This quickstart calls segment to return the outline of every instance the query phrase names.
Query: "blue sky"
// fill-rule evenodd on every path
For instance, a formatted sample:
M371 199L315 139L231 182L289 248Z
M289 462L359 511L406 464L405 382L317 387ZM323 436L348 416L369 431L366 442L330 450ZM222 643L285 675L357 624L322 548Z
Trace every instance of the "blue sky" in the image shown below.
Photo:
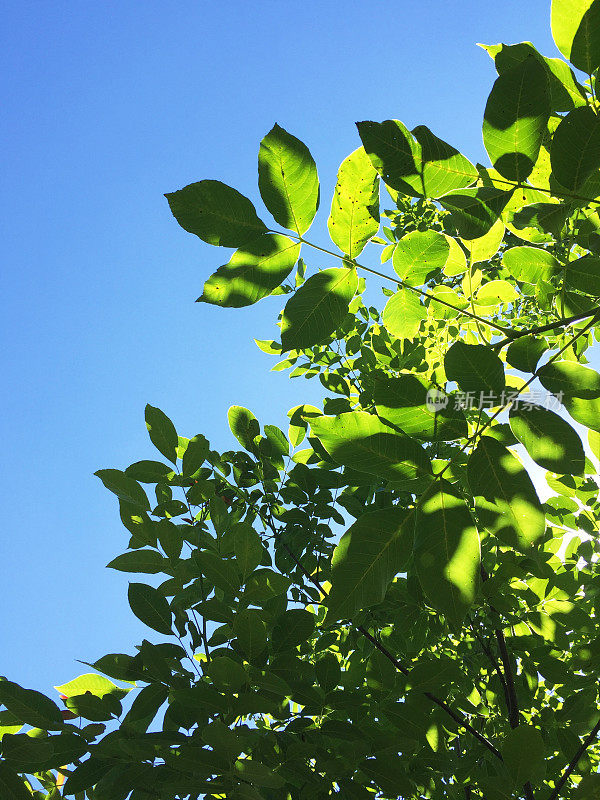
M244 310L220 310L194 302L207 276L227 260L227 254L182 231L171 217L163 193L204 178L220 179L248 195L260 207L256 178L257 144L276 121L308 144L319 166L323 204L314 226L316 239L324 229L337 166L359 143L355 120L399 118L410 127L423 123L474 160L487 162L481 141L481 118L495 73L490 58L474 44L532 40L543 54L557 55L549 33L549 3L544 0L496 2L309 0L301 2L207 2L8 0L0 33L1 108L0 137L4 161L0 221L3 270L1 459L4 490L0 674L43 691L84 671L74 660L92 661L108 652L130 652L147 632L129 613L126 596L128 575L104 569L107 562L125 549L127 538L119 520L117 503L93 475L95 470L153 457L142 417L147 401L170 415L182 435L206 434L217 449L233 446L225 415L232 403L250 407L263 423L283 424L289 407L320 398L319 385L269 372L273 361L254 346L253 338L275 338L278 297ZM311 256L308 263L316 268L331 264Z

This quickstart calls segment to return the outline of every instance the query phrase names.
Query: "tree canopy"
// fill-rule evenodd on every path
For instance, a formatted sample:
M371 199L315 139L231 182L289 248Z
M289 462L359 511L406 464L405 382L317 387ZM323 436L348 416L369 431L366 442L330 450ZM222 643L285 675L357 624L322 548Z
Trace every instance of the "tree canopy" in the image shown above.
M321 202L317 167L306 144L276 124L259 145L258 186L269 218L246 197L218 180L202 180L165 196L180 227L210 244L235 250L206 281L199 301L230 308L245 307L273 294L285 299L276 340L256 342L290 378L318 379L327 392L321 408L301 403L289 411L288 430L260 422L246 407L230 407L227 420L239 449L217 453L204 434L183 436L162 410L147 405L144 419L158 458L95 473L116 499L129 543L108 567L134 575L127 594L131 611L150 631L131 652L106 654L57 691L56 701L7 679L0 680L1 800L194 800L319 800L592 799L600 797L597 597L600 508L595 462L600 458L600 377L585 357L600 338L600 124L597 77L600 66L600 0L552 0L551 31L565 60L541 56L531 43L485 45L498 73L484 110L483 139L491 166L474 163L423 125L410 130L399 120L358 122L359 147L341 162L327 222L331 246L311 243L309 231ZM364 302L370 284L383 285L383 307ZM537 494L543 474L548 497Z

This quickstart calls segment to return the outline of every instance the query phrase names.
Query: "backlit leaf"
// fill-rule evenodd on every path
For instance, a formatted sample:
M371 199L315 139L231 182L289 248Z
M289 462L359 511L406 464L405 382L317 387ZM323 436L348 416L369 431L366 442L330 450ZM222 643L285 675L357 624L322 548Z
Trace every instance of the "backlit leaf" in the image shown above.
M491 348L484 345L470 345L458 340L449 349L446 353L444 361L446 375L449 381L455 381L463 392L474 392L476 396L480 393L491 393L495 396L499 396L505 387L505 377L503 364L497 355Z
M394 507L368 512L359 518L346 532L335 549L332 559L331 589L327 598L327 622L352 617L356 611L381 602L393 577L404 568L411 554L413 544L414 512Z
M346 254L352 259L357 257L362 251L365 245L379 230L379 177L362 146L348 156L340 166L328 221L328 228L332 241Z
M418 295L409 289L401 289L388 299L383 312L383 324L392 336L400 338L413 339L416 335L422 323L427 317L427 308L421 303Z
M451 484L441 479L431 486L421 498L417 509L414 548L415 565L420 583L430 603L456 625L461 625L465 615L474 601L478 585L480 564L480 548L478 532L465 501Z
M422 231L417 230L407 234L400 239L395 247L392 259L393 266L395 271L403 281L416 286L422 285L430 274L438 269L443 268L450 254L450 244L444 235L434 230Z
M307 147L298 139L276 124L261 142L258 157L259 188L264 203L277 222L284 227L301 235L309 228L316 213L319 203L319 183L316 165Z
M215 180L205 180L189 185L178 191L166 194L171 210L177 221L185 230L198 236L209 244L230 247L241 247L249 241L266 232L266 226L257 216L253 205L248 198L227 185Z
M287 237L276 234L264 234L234 252L227 264L219 268L204 284L203 292L198 301L226 307L238 308L250 305L269 295L288 277L299 257L300 245Z
M155 447L167 458L172 462L176 463L177 458L178 436L175 428L171 420L158 408L147 405L145 411L145 416L146 426L151 440Z
M509 415L511 428L515 435L524 446L533 460L541 466L554 473L580 475L584 473L585 455L582 443L576 431L563 419L552 411L530 403L518 403L511 408Z
M476 511L483 524L503 542L521 551L525 552L540 540L545 530L545 519L542 507L532 482L523 466L515 456L497 440L483 435L468 462L468 482L475 499Z
M592 73L600 64L600 2L596 0L552 0L551 11L551 24L552 34L557 47L566 58L577 68L588 74Z
M568 190L576 191L580 189L585 182L600 166L600 119L592 109L586 106L574 109L562 119L553 136L550 151L552 172L557 181Z
M447 194L440 198L441 205L451 213L451 218L461 238L471 240L483 236L489 232L500 217L511 196L512 192L486 186L474 188L468 188L461 191Z
M530 56L515 66L501 73L494 84L486 106L483 125L484 144L494 167L501 175L510 180L521 182L529 176L537 160L540 147L545 134L550 113L550 102L547 73L545 68L534 56Z
M281 329L281 336L283 352L294 349L302 349L324 342L339 326L347 314L350 301L356 292L358 281L355 269L329 268L310 277L295 293L286 304L283 313Z

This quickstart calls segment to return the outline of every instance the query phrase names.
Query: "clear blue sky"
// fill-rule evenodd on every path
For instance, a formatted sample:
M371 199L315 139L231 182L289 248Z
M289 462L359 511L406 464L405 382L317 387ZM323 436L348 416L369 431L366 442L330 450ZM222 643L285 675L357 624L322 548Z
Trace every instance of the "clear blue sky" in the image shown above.
M1 459L4 490L0 674L43 691L84 671L74 659L91 661L108 652L130 652L148 631L131 616L126 600L127 575L104 568L127 545L115 500L92 474L97 469L153 457L142 417L147 401L169 413L182 435L207 434L216 448L232 447L225 411L233 403L250 407L263 422L283 424L288 408L320 397L319 385L269 372L272 361L255 347L252 338L274 338L278 298L245 310L221 310L194 303L207 276L227 260L228 251L212 248L178 228L162 194L203 178L223 179L259 203L255 163L259 141L276 121L308 144L319 166L323 205L314 227L323 231L338 163L359 144L355 120L399 118L410 127L423 123L473 159L485 160L480 131L484 104L495 74L491 60L475 43L533 41L544 54L557 55L550 36L548 0L488 1L327 0L207 2L7 0L0 33L2 186L0 222L3 270ZM313 267L329 265L311 256Z

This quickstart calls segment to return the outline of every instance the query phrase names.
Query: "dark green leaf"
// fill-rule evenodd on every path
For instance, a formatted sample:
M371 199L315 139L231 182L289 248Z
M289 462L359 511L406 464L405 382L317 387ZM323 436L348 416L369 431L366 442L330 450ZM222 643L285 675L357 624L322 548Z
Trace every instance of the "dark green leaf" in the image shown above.
M518 459L502 444L491 437L483 436L468 461L468 482L475 499L477 514L484 525L502 541L518 550L525 552L540 540L545 531L545 519L541 504L530 478Z
M541 466L554 473L580 475L584 473L585 455L582 442L573 428L561 417L548 409L526 402L513 405L509 415L511 428L519 440L524 445L532 459Z
M369 512L363 515L345 532L335 550L332 558L331 589L327 598L327 622L334 622L340 619L352 617L356 611L381 602L393 577L404 568L411 554L413 543L414 515L411 511L393 507Z
M316 165L306 145L276 124L261 142L258 160L259 188L264 203L277 222L284 227L294 231L300 236L306 232L313 220L319 205L319 183Z
M236 595L240 588L240 582L237 568L235 562L228 560L222 558L216 554L209 551L196 551L194 554L194 560L201 571L208 579L212 583L228 594L232 595Z
M560 123L553 136L550 151L552 172L557 181L568 190L576 191L580 189L585 182L600 166L600 119L592 109L586 106L573 109Z
M543 138L546 133L550 110L550 101L547 72L543 65L532 55L516 65L501 73L494 84L485 109L483 128L484 144L494 168L503 176L512 181L522 182L530 175L537 160Z
M536 783L544 774L544 761L546 750L546 746L538 729L523 723L509 732L502 745L502 755L506 766L514 781L516 786L520 787L527 782Z
M269 295L287 278L297 261L300 253L300 244L278 234L265 234L236 250L228 263L218 269L204 284L203 292L198 301L225 307L239 308L250 305Z
M416 516L414 549L417 574L424 592L431 604L440 611L456 626L460 626L467 612L474 601L478 586L480 565L480 548L478 532L465 501L451 484L440 479L420 499Z
M363 148L360 147L348 156L342 163L339 169L328 224L329 233L333 242L351 259L358 257L366 244L379 230L379 178Z
M169 418L158 408L147 405L145 411L145 416L146 426L151 440L155 447L167 458L172 462L176 463L177 458L178 436L175 427Z
M254 660L261 655L265 648L267 643L266 628L259 612L251 609L242 609L235 616L233 626L238 642L243 652L247 655L250 660Z
M46 730L60 730L63 726L63 721L60 709L54 702L38 691L26 689L11 681L5 680L0 680L0 702L21 721L26 724Z
M592 295L596 297L600 297L600 258L588 255L581 258L568 262L565 274L565 279L568 285L573 288Z
M367 121L356 123L364 147L374 167L387 185L399 192L413 196L439 197L447 192L465 187L477 179L477 172L474 166L454 148L436 136L426 126L419 126L411 132L398 120L388 120L381 123Z
M182 464L182 471L184 476L192 477L202 466L208 455L210 447L208 440L201 433L192 438L188 444L183 455Z
M174 475L173 467L154 461L145 460L134 463L125 469L125 474L137 481L144 483L157 483L163 481L167 476Z
M315 619L314 615L303 609L289 609L277 618L273 627L271 634L271 640L274 651L278 651L295 647L304 643L312 636L315 626Z
M166 598L157 590L149 585L137 583L129 584L128 596L129 604L136 617L149 627L161 633L168 635L172 634L172 615Z
M444 365L447 378L451 381L455 381L463 392L486 393L491 393L495 396L499 396L505 388L505 378L503 365L497 354L490 347L483 345L468 345L461 341L456 341L445 354Z
M30 792L19 775L5 763L0 760L0 796L5 800L32 800L32 796Z
M150 504L146 495L142 487L133 479L120 470L114 469L97 470L94 474L99 478L107 489L117 495L119 499L134 507L145 511L150 509Z
M109 761L101 761L94 758L89 758L74 769L65 783L63 792L64 796L75 795L95 785L110 769L112 765Z
M357 289L358 279L355 269L328 268L310 277L295 293L286 304L283 313L281 328L282 352L296 349L304 349L323 342L340 326L348 311L349 304Z
M600 375L593 370L575 362L567 361L556 361L545 365L538 371L538 376L543 386L555 395L565 407L572 418L581 424L593 430L600 431Z
M236 524L233 530L234 540L234 551L236 559L236 564L244 582L260 563L264 552L260 536L248 522L241 522Z
M171 210L177 221L185 230L198 236L209 244L230 247L241 247L249 241L266 232L266 226L257 216L254 206L249 199L232 188L218 181L212 180L204 180L189 185L178 191L166 194Z
M385 425L374 415L359 411L346 413L333 417L323 417L311 419L311 428L325 449L337 463L393 481L400 481L430 474L431 470L430 460L422 447L415 439L397 432Z
M396 377L377 381L375 385L374 400L378 414L409 435L424 439L439 440L450 440L467 436L467 423L462 411L454 407L453 400L440 391L430 394L435 388L413 374L403 374Z
M465 189L460 192L447 194L440 198L441 205L451 213L451 218L461 238L470 240L479 238L489 232L494 224L500 217L512 194L512 190L506 191L491 187L485 186L476 188Z
M126 572L135 572L151 574L155 574L168 570L168 560L154 550L137 549L133 551L129 551L117 557L107 564L108 568Z
M506 359L509 364L519 370L525 372L534 372L538 362L542 355L548 348L548 342L544 339L529 335L518 338L507 347Z

